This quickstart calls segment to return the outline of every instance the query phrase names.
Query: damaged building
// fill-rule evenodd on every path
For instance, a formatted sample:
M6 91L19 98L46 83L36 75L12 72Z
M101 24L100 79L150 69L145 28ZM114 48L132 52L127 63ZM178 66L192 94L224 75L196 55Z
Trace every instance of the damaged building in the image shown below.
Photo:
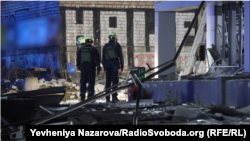
M47 2L39 1L26 1L21 2L1 1L1 42L1 66L2 140L23 139L25 130L25 125L29 124L34 125L250 125L250 79L249 72L250 68L249 47L249 10L250 2L246 1L235 2L215 1L154 1L51 1ZM80 72L76 70L76 55L79 50L76 44L78 36L93 36L94 40L93 46L98 50L100 57L104 46L108 41L109 32L116 32L123 52L125 73L119 73L119 82L116 89L105 88L105 74L102 69L100 76L96 77L95 88L95 95L80 101ZM115 103L106 102L105 97L117 92L119 101Z
M109 2L90 2L92 1L80 2L61 1L55 2L2 2L2 22L16 21L18 23L23 20L54 17L61 17L60 29L60 32L54 33L54 38L60 35L60 42L55 45L55 47L51 47L50 38L41 37L44 38L43 45L39 46L38 42L31 43L29 44L23 41L24 39L20 39L22 42L19 48L8 48L2 49L2 68L8 68L17 67L28 69L32 67L42 68L51 69L49 68L55 69L55 77L67 71L67 63L71 62L76 66L76 50L77 52L76 40L78 36L86 36L90 35L94 37L95 41L93 44L97 49L100 56L102 48L108 41L107 37L109 32L112 31L117 33L121 39L119 42L122 47L124 59L124 63L126 71L133 66L142 67L147 67L146 62L154 67L154 2ZM23 38L30 38L31 34L29 34ZM22 8L22 5L26 5L26 8ZM14 17L13 21L10 17ZM22 33L22 30L18 35ZM25 47L29 45L31 47Z

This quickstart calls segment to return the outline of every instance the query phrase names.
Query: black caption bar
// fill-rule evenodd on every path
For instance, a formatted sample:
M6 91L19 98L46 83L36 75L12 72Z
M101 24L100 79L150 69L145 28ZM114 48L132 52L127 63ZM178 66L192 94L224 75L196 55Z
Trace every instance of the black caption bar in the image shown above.
M40 125L36 126L32 125L27 125L26 132L26 141L32 141L36 139L57 139L64 140L79 139L85 137L139 137L173 137L173 138L177 137L181 137L204 138L210 138L225 137L245 138L250 138L248 132L250 132L249 126L240 125L238 126L229 126L231 125L225 126L226 125L218 126L213 125L201 126L192 126L178 125L156 126L152 125L142 126L126 126L122 125L118 126L83 126L73 125L75 126L67 125Z

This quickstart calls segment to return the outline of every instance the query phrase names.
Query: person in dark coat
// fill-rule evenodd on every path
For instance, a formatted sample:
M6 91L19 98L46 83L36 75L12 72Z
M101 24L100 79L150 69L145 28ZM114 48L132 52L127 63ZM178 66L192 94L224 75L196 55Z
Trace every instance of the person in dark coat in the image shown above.
M82 37L78 38L78 44L82 44L82 46L77 53L77 68L80 72L81 70L81 77L80 84L81 82L80 92L81 100L85 100L85 98L86 90L88 89L88 98L94 95L94 91L96 72L96 66L97 68L97 76L100 75L100 71L101 69L100 64L100 60L98 52L96 48L92 46L93 41L93 37L91 36L87 36L84 41L84 37ZM86 43L84 47L83 45L85 40ZM86 86L87 82L88 83L88 87L87 89Z
M117 35L113 32L111 32L108 37L109 38L109 42L103 47L102 60L102 64L104 69L104 73L106 73L106 85L105 87L106 89L111 87L111 82L113 87L115 85L119 82L118 70L121 69L121 73L124 73L124 60L121 46L120 45L117 41ZM114 102L118 101L117 95L119 94L115 93L113 94L112 95L112 102ZM106 102L110 102L110 96L107 96L106 98ZM118 87L115 87L111 89L115 89Z

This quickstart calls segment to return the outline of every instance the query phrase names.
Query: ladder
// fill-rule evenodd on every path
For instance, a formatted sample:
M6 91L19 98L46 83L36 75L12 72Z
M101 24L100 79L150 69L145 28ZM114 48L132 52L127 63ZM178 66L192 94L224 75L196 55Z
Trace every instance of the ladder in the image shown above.
M187 75L191 73L193 69L194 63L195 65L195 60L196 56L195 56L197 49L202 42L204 34L204 28L206 24L206 9L204 9L204 12L202 16L201 21L198 28L197 35L196 33L195 38L190 52L188 58L187 56L187 61L184 71L183 75Z

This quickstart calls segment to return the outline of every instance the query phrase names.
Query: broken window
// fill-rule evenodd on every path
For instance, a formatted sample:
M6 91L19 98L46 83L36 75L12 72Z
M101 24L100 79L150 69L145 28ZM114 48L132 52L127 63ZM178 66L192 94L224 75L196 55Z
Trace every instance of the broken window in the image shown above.
M77 9L75 13L76 13L76 24L83 24L83 10Z
M199 48L199 60L201 61L205 61L205 57L206 51L205 53L206 49L204 45L201 45Z
M185 41L185 46L192 46L192 45L194 41L195 36L188 36L186 42Z
M117 17L109 17L109 27L113 28L117 28Z
M191 23L190 21L185 21L184 24L184 28L190 28L188 27L192 24Z

